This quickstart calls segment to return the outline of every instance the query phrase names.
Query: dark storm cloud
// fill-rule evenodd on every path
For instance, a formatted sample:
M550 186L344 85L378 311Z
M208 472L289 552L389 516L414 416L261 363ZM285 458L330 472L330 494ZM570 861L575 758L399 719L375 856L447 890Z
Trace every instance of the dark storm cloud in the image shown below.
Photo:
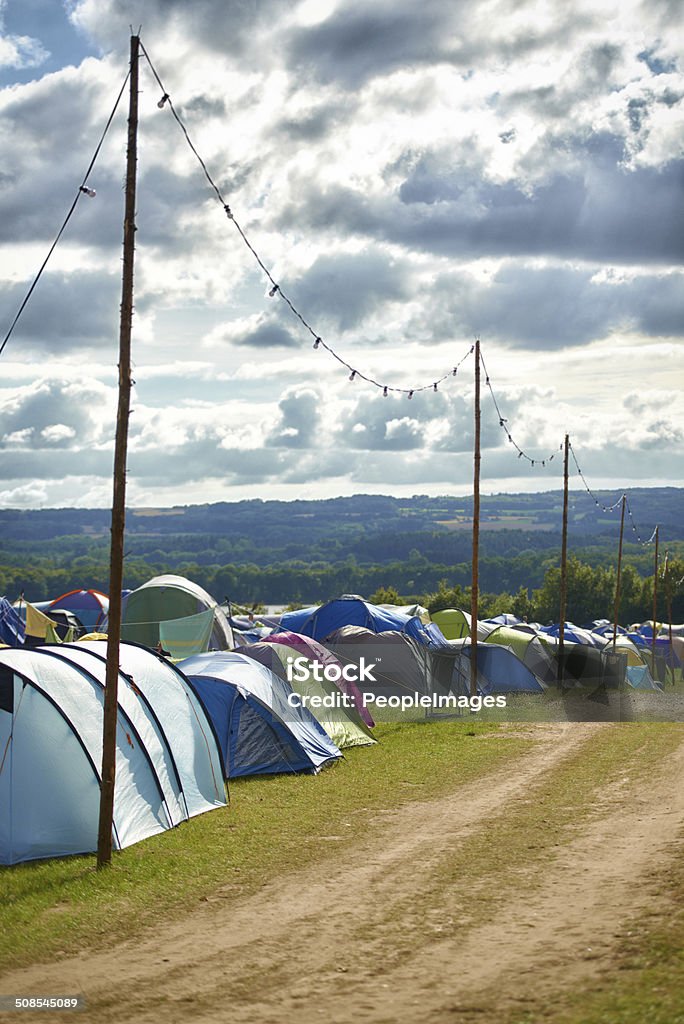
M40 279L20 318L7 347L7 352L18 357L26 353L26 344L45 353L57 355L80 348L98 345L101 357L115 354L118 342L120 296L121 284L117 276L98 272L79 271L71 273L45 273ZM29 283L9 284L3 282L0 286L0 308L3 322L8 328L28 291Z

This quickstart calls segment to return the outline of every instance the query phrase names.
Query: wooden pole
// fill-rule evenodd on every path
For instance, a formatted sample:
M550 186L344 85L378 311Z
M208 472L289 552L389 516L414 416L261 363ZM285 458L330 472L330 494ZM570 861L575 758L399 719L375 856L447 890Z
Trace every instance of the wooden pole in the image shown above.
M131 337L133 300L137 150L139 37L131 35L130 56L130 89L123 245L123 266L119 345L119 385L114 464L110 559L110 594L103 727L102 776L98 836L97 869L111 865L118 706L117 700L121 622L125 517L126 466L131 383Z
M480 514L481 417L480 402L480 342L477 338L475 345L475 381L474 404L474 464L473 509L472 558L471 598L471 660L470 695L475 696L477 692L478 639L477 635L479 592L479 536Z
M564 486L562 532L561 568L560 591L560 612L557 677L558 685L562 688L564 680L564 633L567 599L567 549L568 515L569 463L569 435L565 434L564 443Z
M658 564L659 558L658 550L659 546L659 526L655 527L655 545L654 568L653 597L652 639L652 676L655 681L656 675L656 637L657 597Z
M621 504L621 518L619 540L619 546L617 567L616 580L616 586L614 608L614 624L613 647L615 650L616 645L621 594L621 572L623 548L624 520L625 518L626 494L623 494Z
M669 550L666 550L663 573L665 592L666 611L668 626L668 657L667 662L671 674L672 684L675 685L675 676L672 633L672 592L668 573Z

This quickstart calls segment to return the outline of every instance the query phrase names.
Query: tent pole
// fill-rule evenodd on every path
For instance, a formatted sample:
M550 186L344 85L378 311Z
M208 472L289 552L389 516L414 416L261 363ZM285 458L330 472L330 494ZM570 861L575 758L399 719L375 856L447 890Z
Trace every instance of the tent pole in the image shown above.
M478 657L477 637L479 590L479 537L480 515L480 475L481 453L480 435L481 430L480 389L480 340L477 338L475 345L475 381L474 404L474 464L473 509L472 558L471 602L471 651L470 696L477 695L477 667Z
M655 527L655 546L654 569L653 596L652 640L652 676L655 681L656 675L656 628L657 606L657 590L658 568L659 554L658 556L659 538L659 526Z
M119 382L114 464L109 583L110 597L103 724L102 776L98 832L97 869L111 866L118 707L117 698L121 625L125 513L126 466L131 383L131 335L133 303L138 106L138 75L139 37L132 34L130 42L130 87L125 208L123 235L123 265L119 344Z
M619 611L621 595L621 572L623 548L623 540L626 498L626 494L623 494L621 504L621 518L619 540L618 562L617 563L616 584L614 608L614 623L613 646L614 652L616 647Z
M566 434L564 440L564 483L563 506L561 563L560 596L560 611L558 657L557 680L559 686L563 688L564 676L564 641L567 595L567 544L568 522L568 493L569 471L569 435Z

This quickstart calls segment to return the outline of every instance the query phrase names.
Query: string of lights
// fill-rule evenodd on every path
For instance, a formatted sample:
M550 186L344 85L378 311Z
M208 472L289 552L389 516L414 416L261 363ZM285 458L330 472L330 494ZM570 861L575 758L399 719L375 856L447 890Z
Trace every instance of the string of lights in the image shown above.
M509 443L513 445L518 454L518 458L527 460L533 468L539 466L544 468L554 459L557 453L555 449L552 453L543 458L532 458L515 440L508 425L508 419L503 416L499 403L495 394L491 380L486 368L481 351L480 354L480 359L485 377L485 384L488 388L498 417L499 425L506 435ZM559 446L562 451L563 443Z
M625 508L629 518L631 530L635 535L639 543L645 546L650 545L654 540L657 527L655 527L651 536L647 541L642 540L641 532L636 524L626 493L621 494L619 498L610 506L604 505L590 487L578 463L572 444L568 444L578 474L587 492L595 502L596 506L606 513L612 512L618 508L622 502L624 497L625 503Z
M474 351L474 344L452 369L431 383L405 388L386 384L356 368L344 358L318 334L294 304L276 280L247 236L211 175L204 161L195 147L184 123L174 105L141 40L140 46L154 77L163 93L157 105L160 109L168 105L190 148L198 161L209 184L222 206L227 217L233 224L270 284L269 298L279 296L312 337L314 350L323 348L349 372L349 380L353 382L358 378L380 389L386 398L390 392L406 394L410 400L417 393L423 391L437 392L439 385L449 378L456 375L461 365ZM518 458L526 460L534 469L538 466L545 468L556 458L556 450L541 458L534 458L516 442L508 425L508 420L503 415L480 349L480 360L485 376L485 384L489 390L501 428L505 433L508 441L518 453ZM578 473L585 487L596 503L605 512L610 512L619 506L623 496L611 507L603 506L591 490L579 467L574 452L570 446ZM630 508L626 502L631 525L640 543L642 542ZM558 449L563 450L563 442ZM644 543L651 543L652 539Z
M93 169L122 97L130 76L130 69L126 75L114 105L88 167L68 212L45 258L31 284L0 346L0 356L1 356L38 282L62 236L71 218L82 195L92 198L96 198L96 190L86 185Z
M268 293L270 298L278 297L288 306L291 312L300 322L313 339L313 349L325 349L333 358L349 372L349 380L353 381L358 378L381 390L384 397L388 397L390 393L401 393L412 399L415 394L425 391L438 392L440 384L452 377L456 377L461 364L474 352L474 346L448 371L438 378L427 383L417 384L411 387L402 387L386 383L356 368L324 340L295 305L274 277L243 229L193 143L187 129L149 56L141 40L140 47L162 94L157 106L161 109L168 106L188 145L198 161L211 188L226 214L267 279L271 287Z

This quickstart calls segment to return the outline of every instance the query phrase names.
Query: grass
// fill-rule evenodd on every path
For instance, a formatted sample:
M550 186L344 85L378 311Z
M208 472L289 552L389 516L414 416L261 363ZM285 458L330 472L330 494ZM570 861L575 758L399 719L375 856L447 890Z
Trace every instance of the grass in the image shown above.
M477 723L445 722L383 725L376 730L381 743L374 747L351 749L344 760L318 776L281 776L244 779L230 784L231 806L198 817L171 831L115 854L112 870L95 871L93 856L29 863L0 869L0 965L14 966L89 947L97 948L132 937L161 917L179 915L221 886L234 885L236 895L248 894L285 869L299 868L326 857L330 851L319 838L335 831L346 838L335 846L337 853L371 827L378 810L396 807L412 799L433 797L502 767L529 747L528 740L512 740L498 744L474 742L475 737L497 730L497 726Z

